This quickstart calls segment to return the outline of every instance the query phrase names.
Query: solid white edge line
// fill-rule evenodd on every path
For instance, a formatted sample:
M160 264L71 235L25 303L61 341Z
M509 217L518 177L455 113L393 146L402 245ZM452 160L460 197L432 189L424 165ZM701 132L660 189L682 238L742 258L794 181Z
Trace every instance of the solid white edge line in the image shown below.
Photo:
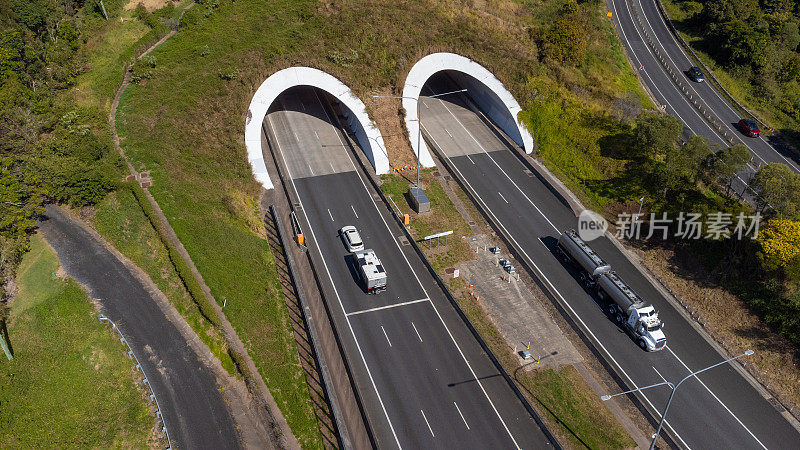
M551 291L561 299L562 304L566 306L570 311L572 315L583 327L587 332L623 375L634 388L638 388L638 386L611 354L566 300L539 268L527 253L522 246L521 247L513 236L498 219L482 198L463 175L458 168L446 154L443 150L444 157L448 159L453 167L472 192L475 197L482 203L485 210L493 217L495 221L508 235L518 250L527 258L531 265L541 278L543 282L550 286ZM683 444L686 448L690 448L673 427L667 424L667 425ZM657 409L646 395L640 392L640 394L650 406L652 410L657 411ZM434 137L434 144L438 147ZM545 244L539 239L539 243Z
M689 108L711 132L711 134L717 136L723 143L723 147L728 145L721 133L713 129L699 114L692 106L684 96L679 93L679 97L689 106ZM628 48L631 49L630 53L636 61L640 67L642 67L641 60L632 52L633 47L625 32L618 16L615 4L611 1L612 8L619 24L623 39L628 43ZM669 106L677 115L678 111L667 98L645 69L644 74L649 79L652 86L659 93L663 99L665 104ZM642 37L634 22L630 8L626 1L625 3L631 22L636 33L640 38ZM693 134L701 136L684 120L680 117L678 117L683 123ZM657 58L647 44L642 40L643 45L649 54L655 59ZM766 164L766 161L756 152L748 147L751 154L759 159ZM658 70L668 77L660 66ZM740 138L740 142L747 147L747 146Z
M399 303L392 304L384 306L378 307L362 310L346 313L347 316L358 315L371 312L388 309L419 303L429 301L428 297L423 299L421 299Z
M465 418L460 409L455 401L453 403L457 410L465 425L468 431L470 428Z
M353 329L349 318L345 314L345 319L367 373L389 426L398 448L402 449L402 445L400 444L399 440L375 382ZM292 176L290 168L286 162L285 158L281 149L278 135L274 131L274 126L269 115L267 120L275 135L276 146L277 146L283 162L286 167L290 181L296 193L298 192ZM332 286L341 310L343 314L345 312L342 301L331 275L323 254L321 250L317 249L320 253L322 262ZM312 228L309 226L309 232L313 241L317 242ZM306 218L306 222L310 225L310 221L305 212L306 210L304 206L301 211ZM302 199L298 199L302 207Z
M476 381L487 400L514 444L515 448L520 448L516 440L483 386L482 382L477 376L453 336L432 300L430 303L437 315L439 319L468 368L474 379ZM359 170L355 170L369 196L377 212L390 234L396 246L414 275L418 283L427 297L430 297L418 277L415 270L408 260L406 256L393 234L378 206L366 185ZM347 152L348 156L355 169L355 164L352 160L352 156ZM337 135L344 146L346 144L341 141L341 137L337 129ZM325 109L325 113L331 123L333 123L330 118ZM317 96L318 100L322 106L322 100Z
M527 195L513 180L489 153L462 122L458 118L441 98L437 98L440 103L461 126L478 146L484 153L516 188L551 226L555 231L560 231ZM433 92L433 90L429 87L429 91ZM427 127L423 127L427 132Z
M688 62L690 66L694 64L689 58L673 34L667 27L666 23L661 17L659 21L665 28L666 32L679 50L682 57ZM741 113L735 110L731 104L727 100L723 99L721 95L714 86L709 84L708 86L712 93L737 117L741 117ZM796 170L800 170L796 163L787 158L779 152L760 135L759 140L761 140L774 152ZM645 20L653 33L653 37L658 37L653 26L644 10L641 0L639 0L639 5ZM664 52L677 69L681 70L676 61L670 55L660 40L655 39ZM698 98L703 98L692 85L687 83ZM736 137L742 145L749 147L745 141L740 138L742 137L736 134ZM706 106L716 113L715 109L706 102ZM755 150L750 150L755 154ZM757 155L763 161L764 159Z
M652 25L644 11L643 7L640 2L639 2L642 15L647 23L653 35L654 41L656 41L677 70L682 73L683 71L678 65L676 61L672 58L664 46L657 37L657 35ZM702 99L705 104L713 113L719 117L721 116L713 107L706 102L701 95L699 95L693 85L686 83L686 84L696 97ZM766 161L754 149L750 149L748 145L741 138L738 134L735 134L737 141L749 149L751 153L757 157L766 164ZM725 101L720 98L725 105L733 111L735 116L740 116L740 114L733 110L731 106ZM682 55L689 61L690 66L693 64L681 50ZM711 90L716 94L716 90L710 85ZM674 37L667 29L667 33L674 39ZM648 32L645 28L644 33ZM783 156L776 152L777 154L782 157ZM638 29L636 34L639 34Z
M435 437L435 435L422 409L420 409L420 411L426 424L427 425L432 436Z
M747 432L762 448L766 450L767 448L749 429L713 392L706 385L698 376L692 377L697 380L723 407L727 411ZM673 356L691 373L692 371L668 346L666 347Z

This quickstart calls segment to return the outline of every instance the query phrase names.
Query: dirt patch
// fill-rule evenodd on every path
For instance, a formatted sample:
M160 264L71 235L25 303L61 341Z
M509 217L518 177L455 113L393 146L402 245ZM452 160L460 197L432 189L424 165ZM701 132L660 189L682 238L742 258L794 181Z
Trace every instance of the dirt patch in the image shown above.
M401 169L405 166L413 166L417 165L417 159L410 145L406 128L403 123L404 113L400 99L388 98L370 98L365 101L369 110L383 136L391 168ZM397 95L387 91L378 93L378 95Z
M713 282L713 278L696 259L689 255L671 248L655 248L651 249L633 249L651 271L662 279L675 292L676 296L681 297L710 324L705 330L731 354L738 354L747 349L755 349L755 354L747 359L752 365L751 372L775 396L794 405L800 404L800 352L784 337L771 331L740 299ZM679 273L691 274L691 280Z
M128 4L125 5L124 9L129 10L135 9L141 3L146 9L149 12L160 9L170 3L176 3L172 0L130 0Z

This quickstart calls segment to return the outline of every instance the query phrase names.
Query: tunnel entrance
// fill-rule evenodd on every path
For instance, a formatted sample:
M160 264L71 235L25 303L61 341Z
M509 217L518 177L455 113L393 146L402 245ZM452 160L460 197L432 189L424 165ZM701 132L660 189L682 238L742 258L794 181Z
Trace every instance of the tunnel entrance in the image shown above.
M517 116L521 109L518 103L511 94L493 74L476 62L462 56L451 53L436 53L425 57L418 61L409 72L403 90L403 106L406 111L405 121L414 153L418 155L422 166L432 167L434 162L425 142L421 141L418 150L417 135L419 124L417 114L417 100L422 96L438 95L466 88L466 93L452 94L464 96L470 104L478 110L510 139L527 153L531 153L535 147L534 139L525 126L519 121ZM425 103L420 104L423 123L425 122ZM446 102L447 94L440 98Z
M365 133L357 120L347 120L355 115L345 106L329 93L312 86L294 86L278 95L268 110L263 123L263 130L270 148L288 172L284 175L292 179L315 177L352 171L356 168L352 158L351 146L359 146L357 136ZM364 153L369 156L368 147Z
M293 90L297 87L305 87L315 94L326 107L329 115L341 115L344 123L378 174L388 173L389 167L388 156L380 132L369 117L363 102L354 95L349 88L336 78L320 70L306 67L291 67L277 72L266 79L258 89L251 100L245 126L245 141L248 157L254 177L267 189L273 189L273 184L268 175L264 161L264 152L270 150L262 147L262 126L267 116L278 98L287 91L289 95L303 93L303 90ZM331 116L331 121L335 123L338 119Z

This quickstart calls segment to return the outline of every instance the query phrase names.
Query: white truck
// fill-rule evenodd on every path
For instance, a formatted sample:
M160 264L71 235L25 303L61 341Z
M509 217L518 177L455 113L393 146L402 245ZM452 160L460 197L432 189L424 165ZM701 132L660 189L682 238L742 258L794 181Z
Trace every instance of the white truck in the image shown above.
M359 275L364 286L369 294L376 294L385 290L387 283L387 274L382 264L372 249L367 249L354 252Z
M655 351L662 350L666 343L666 338L662 330L663 326L654 307L644 302L618 274L611 270L611 266L602 259L586 242L582 240L574 230L570 230L563 233L558 240L558 251L581 270L581 279L589 288L594 289L601 301L605 303L605 311L632 336L640 347L647 351Z

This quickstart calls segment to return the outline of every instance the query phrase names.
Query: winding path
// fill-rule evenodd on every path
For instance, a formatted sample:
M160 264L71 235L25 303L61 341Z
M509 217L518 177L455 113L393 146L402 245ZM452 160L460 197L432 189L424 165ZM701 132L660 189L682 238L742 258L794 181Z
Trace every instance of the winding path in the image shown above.
M219 305L212 295L210 290L158 204L147 188L143 186L144 193L156 213L158 219L167 235L162 237L171 242L190 269L219 318L221 323L221 330L231 351L237 353L244 361L247 367L247 372L257 375L247 378L247 385L251 394L261 405L259 412L264 422L270 427L275 447L282 448L300 449L299 445L264 381L260 375L252 359ZM127 165L130 175L139 180L140 176L129 160L120 144L120 140L116 128L116 114L121 97L131 81L131 71L126 71L122 82L113 100L109 114L109 122L114 144ZM171 31L136 58L140 59L177 33L177 29ZM181 13L178 19L179 23L185 12L196 3L190 3Z

